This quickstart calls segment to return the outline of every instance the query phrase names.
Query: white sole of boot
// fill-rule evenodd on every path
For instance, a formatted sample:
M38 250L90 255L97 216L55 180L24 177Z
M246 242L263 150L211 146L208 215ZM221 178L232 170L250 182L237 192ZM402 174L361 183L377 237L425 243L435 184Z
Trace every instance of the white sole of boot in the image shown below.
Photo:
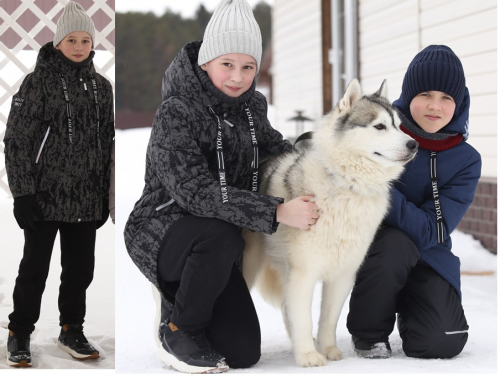
M222 373L228 370L230 368L224 363L220 363L215 367L202 367L189 365L179 360L169 353L162 348L159 348L158 355L161 361L162 361L169 365L176 370L185 373L205 373L207 374Z
M100 357L99 353L97 351L90 355L88 355L80 354L58 341L57 343L60 349L66 352L76 359L84 360L85 359L96 359Z
M161 341L159 337L158 331L159 329L161 318L161 296L157 288L152 284L151 283L153 295L155 301L156 307L156 313L154 323L154 339L158 348L162 348Z
M12 367L32 367L32 365L31 360L29 363L28 361L24 359L18 362L16 362L10 361L8 356L7 354L6 364Z

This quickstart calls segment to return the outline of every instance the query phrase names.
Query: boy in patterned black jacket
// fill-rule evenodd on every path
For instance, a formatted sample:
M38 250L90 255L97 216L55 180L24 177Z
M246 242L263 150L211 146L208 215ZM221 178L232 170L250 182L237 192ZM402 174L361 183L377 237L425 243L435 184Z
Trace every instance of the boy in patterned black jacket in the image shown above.
M275 233L279 223L305 229L316 223L318 216L316 205L304 196L282 203L284 199L258 193L258 160L275 156L291 150L291 145L268 123L266 98L255 90L255 76L259 69L262 50L261 33L249 4L244 0L224 0L219 3L206 29L203 42L192 42L184 46L165 73L162 90L163 101L156 113L146 158L145 187L128 220L125 230L125 241L129 254L144 275L154 284L157 303L163 302L163 311L158 311L156 328L160 359L182 372L220 372L232 368L247 368L260 359L260 325L250 294L238 266L245 244L241 234L243 228L270 234Z
M92 61L94 54L95 26L80 4L69 1L58 21L54 40L43 46L40 50L34 72L27 75L13 99L4 140L8 181L14 200L14 215L25 236L24 252L13 294L14 310L10 315L7 362L11 366L31 366L30 336L39 317L42 294L44 290L53 246L58 231L60 233L62 274L58 301L61 331L58 341L59 346L77 359L90 359L99 358L99 352L90 345L83 334L83 325L86 308L86 290L93 279L96 230L104 224L109 216L108 199L111 146L114 135L113 95L110 83L95 71Z

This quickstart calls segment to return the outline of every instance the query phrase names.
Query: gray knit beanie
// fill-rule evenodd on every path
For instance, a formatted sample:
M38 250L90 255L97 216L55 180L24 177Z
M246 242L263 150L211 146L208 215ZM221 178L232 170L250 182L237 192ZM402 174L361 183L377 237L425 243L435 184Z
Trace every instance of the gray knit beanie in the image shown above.
M94 47L95 39L95 27L93 21L86 13L83 7L76 2L70 1L64 8L63 12L57 23L57 27L53 42L53 46L56 47L70 32L79 31L87 32L92 37L92 47Z
M255 58L257 65L256 73L258 73L260 67L262 52L262 39L259 26L256 21L249 3L245 0L221 0L214 12L205 30L202 44L199 51L198 62L200 66L222 55L233 53L240 53L249 55Z

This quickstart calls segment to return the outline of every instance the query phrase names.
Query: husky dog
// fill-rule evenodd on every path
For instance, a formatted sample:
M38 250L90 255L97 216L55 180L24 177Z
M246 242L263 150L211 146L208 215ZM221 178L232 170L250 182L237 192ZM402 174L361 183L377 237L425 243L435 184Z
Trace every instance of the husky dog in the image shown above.
M289 200L304 195L313 196L320 212L319 220L307 231L281 224L273 236L244 231L247 244L243 262L243 274L250 289L255 284L265 299L276 306L281 307L287 331L293 343L296 360L299 366L323 366L327 360L340 360L343 356L336 344L336 327L343 304L354 284L356 273L361 264L379 226L389 207L389 192L391 181L396 180L403 170L403 166L415 156L419 144L400 130L401 121L396 111L387 99L387 85L384 81L377 93L362 97L360 83L355 78L349 84L345 94L335 109L320 120L315 131L309 148L280 156L266 169L265 175L270 177L266 193ZM321 310L316 347L312 335L311 305L315 283L323 281Z

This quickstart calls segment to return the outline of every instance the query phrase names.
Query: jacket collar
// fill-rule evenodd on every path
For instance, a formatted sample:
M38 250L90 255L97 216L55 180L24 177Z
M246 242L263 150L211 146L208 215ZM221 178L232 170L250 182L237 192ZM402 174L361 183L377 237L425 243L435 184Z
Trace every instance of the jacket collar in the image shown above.
M81 62L74 62L64 56L61 51L54 48L52 41L44 45L39 52L35 69L45 69L54 70L68 76L73 76L78 73L83 74L95 73L95 69L93 65L93 58L96 52L91 51L88 58Z
M406 128L405 129L405 125L401 125L400 128L403 132L410 136L414 139L419 143L419 148L423 149L437 152L446 150L451 148L459 144L463 140L463 136L461 134L449 135L443 138L437 139L429 139L414 133Z

